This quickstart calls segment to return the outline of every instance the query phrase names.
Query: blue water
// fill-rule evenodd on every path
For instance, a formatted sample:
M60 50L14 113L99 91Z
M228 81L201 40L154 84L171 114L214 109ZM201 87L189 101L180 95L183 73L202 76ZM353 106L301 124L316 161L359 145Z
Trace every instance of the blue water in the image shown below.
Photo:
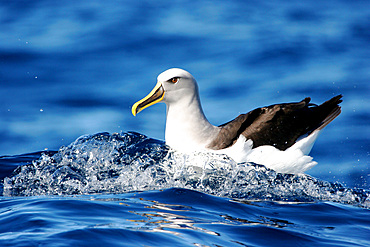
M205 2L181 1L63 1L37 0L33 1L1 1L0 6L0 173L2 195L0 199L0 246L9 246L205 246L370 246L370 172L369 167L370 123L370 61L370 11L367 1L209 1ZM210 121L216 126L254 108L275 103L297 101L309 96L314 103L320 103L337 94L343 94L342 114L323 131L310 154L319 164L304 175L279 174L256 164L237 164L225 156L197 154L185 155L173 151L163 144L164 135L165 107L159 103L132 117L130 110L132 104L146 95L155 84L156 75L170 67L181 67L191 72L198 81L204 110Z

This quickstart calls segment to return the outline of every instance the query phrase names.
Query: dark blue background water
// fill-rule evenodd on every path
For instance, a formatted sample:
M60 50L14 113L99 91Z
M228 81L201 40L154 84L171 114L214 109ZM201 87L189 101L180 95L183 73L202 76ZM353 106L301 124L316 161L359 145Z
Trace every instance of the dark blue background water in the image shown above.
M60 146L68 145L81 135L104 131L115 132L134 130L156 139L164 139L165 105L158 104L142 112L135 119L130 112L131 105L151 90L159 73L170 67L181 67L191 72L198 81L204 110L210 121L216 125L229 121L239 114L260 106L276 103L294 101L310 96L315 103L320 103L337 94L343 94L342 113L321 135L311 154L319 164L307 173L321 180L341 183L350 188L370 189L369 152L370 142L369 111L370 79L369 42L370 12L367 1L248 1L181 1L177 2L167 1L75 1L61 2L47 0L43 1L1 1L0 7L0 155L13 155L0 158L3 166L10 165L1 175L7 177L14 166L29 162L38 156L15 156L19 154L45 150L58 150ZM285 205L271 203L243 204L230 204L228 199L211 197L204 193L181 197L182 190L144 192L142 202L133 194L69 198L50 197L32 198L1 198L2 226L0 240L12 246L45 243L52 245L71 245L91 240L91 236L99 236L97 242L115 244L125 243L154 245L173 244L240 245L270 245L264 241L268 235L272 243L278 244L278 240L287 239L309 245L320 243L335 246L357 244L365 246L369 244L369 222L363 221L370 216L366 209L328 203ZM159 204L178 204L169 200L168 196L177 199L186 210L179 217L173 208L153 212L141 209ZM158 229L167 230L155 220L170 222L179 218L181 223L173 223L180 235L164 232L153 234ZM200 207L192 198L208 198ZM72 218L85 208L87 217ZM314 221L308 217L302 220L301 215L317 215ZM127 200L131 203L127 208L118 204ZM138 212L133 220L129 211ZM133 227L128 222L139 222L147 219ZM238 211L235 205L243 207L242 211ZM214 204L219 204L221 208L214 208Z

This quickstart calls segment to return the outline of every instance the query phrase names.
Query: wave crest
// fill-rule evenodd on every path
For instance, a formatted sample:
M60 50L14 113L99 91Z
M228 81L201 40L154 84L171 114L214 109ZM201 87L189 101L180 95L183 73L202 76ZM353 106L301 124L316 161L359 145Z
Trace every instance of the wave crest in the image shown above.
M133 132L117 133L100 133L81 137L67 147L63 147L53 155L44 154L30 164L18 167L14 172L12 176L4 179L4 196L64 195L88 194L103 193L121 193L133 191L158 190L174 187L187 188L214 195L238 199L307 202L321 200L338 202L366 207L370 207L370 192L362 189L352 189L344 187L340 184L327 182L302 174L298 175L278 173L263 166L251 163L244 163L238 164L226 156L208 153L182 154L169 149L164 142L149 138L141 134Z

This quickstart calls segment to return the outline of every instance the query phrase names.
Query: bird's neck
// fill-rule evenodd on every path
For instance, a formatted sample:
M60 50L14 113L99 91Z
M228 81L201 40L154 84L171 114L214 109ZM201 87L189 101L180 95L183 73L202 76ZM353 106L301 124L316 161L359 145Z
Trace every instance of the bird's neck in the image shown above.
M211 124L204 115L198 94L172 103L167 103L167 115L165 136L167 144L178 151L187 152L200 151L203 149L209 144L213 137L217 135L219 129Z

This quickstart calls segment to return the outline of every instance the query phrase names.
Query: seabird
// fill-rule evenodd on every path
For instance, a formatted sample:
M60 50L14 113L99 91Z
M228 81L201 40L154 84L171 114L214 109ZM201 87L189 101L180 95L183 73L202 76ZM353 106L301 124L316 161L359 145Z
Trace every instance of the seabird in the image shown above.
M240 115L233 120L219 126L212 125L207 119L202 110L197 82L189 72L178 68L173 68L165 71L157 77L157 83L153 90L144 98L133 105L132 112L134 116L144 109L159 102L166 103L167 113L165 133L166 144L178 151L186 153L204 151L225 154L232 158L237 162L252 162L264 165L280 173L302 173L318 164L308 155L321 130L337 117L341 112L341 108L338 104L342 102L342 95L336 96L320 105L311 104L309 96L299 102L278 104L262 107Z

